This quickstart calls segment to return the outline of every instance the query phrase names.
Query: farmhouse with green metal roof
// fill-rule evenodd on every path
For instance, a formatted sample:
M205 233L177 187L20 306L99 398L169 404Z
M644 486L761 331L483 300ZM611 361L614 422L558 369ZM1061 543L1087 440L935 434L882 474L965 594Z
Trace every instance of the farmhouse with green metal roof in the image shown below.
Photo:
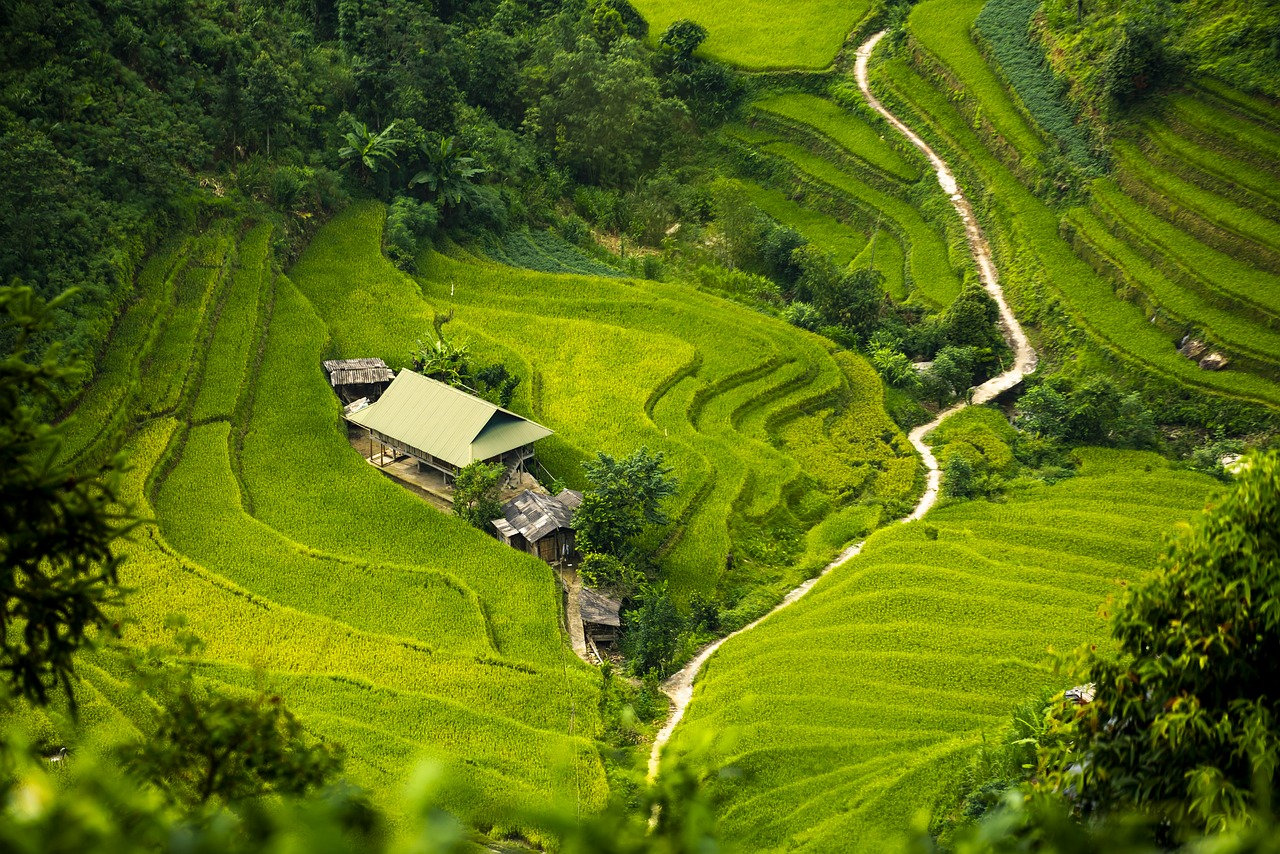
M366 428L373 439L451 477L474 461L501 462L509 468L520 468L534 454L533 443L552 434L551 430L478 397L408 370L401 370L376 402L344 415L350 423Z

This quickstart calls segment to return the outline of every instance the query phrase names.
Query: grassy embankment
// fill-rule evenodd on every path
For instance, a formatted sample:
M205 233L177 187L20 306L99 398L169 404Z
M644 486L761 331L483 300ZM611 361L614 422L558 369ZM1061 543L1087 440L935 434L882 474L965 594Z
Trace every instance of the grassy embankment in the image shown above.
M1152 454L1085 451L1080 475L1056 485L1014 489L1005 504L976 501L940 506L924 520L875 532L854 564L820 583L807 597L750 633L728 641L707 666L673 746L678 750L707 747L717 774L711 783L725 840L746 850L885 850L904 840L919 812L928 810L972 749L1007 726L1012 707L1044 689L1067 687L1046 663L1046 651L1103 640L1105 602L1154 564L1162 534L1200 509L1213 481L1167 468L1164 460Z

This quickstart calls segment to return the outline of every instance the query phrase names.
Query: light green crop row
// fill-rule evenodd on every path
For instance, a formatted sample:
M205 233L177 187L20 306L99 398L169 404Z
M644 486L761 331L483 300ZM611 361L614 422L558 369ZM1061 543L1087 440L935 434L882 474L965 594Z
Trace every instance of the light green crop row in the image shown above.
M1206 245L1150 211L1122 192L1113 182L1103 179L1094 182L1091 189L1095 205L1107 220L1115 220L1129 236L1129 241L1149 246L1146 255L1186 271L1187 278L1221 299L1256 308L1256 312L1275 317L1280 315L1280 277L1265 272L1229 254Z
M1146 138L1157 145L1161 150L1226 184L1238 186L1258 195L1270 202L1280 204L1280 181L1249 164L1231 156L1226 152L1205 147L1177 133L1167 125L1154 119L1148 119L1142 124Z
M971 38L971 29L986 0L928 0L913 7L908 19L908 30L913 38L948 68L962 82L968 96L975 98L982 118L990 121L1000 136L1008 142L1022 158L1032 158L1044 151L1045 143L1017 107L1008 91L987 63Z
M1130 247L1106 230L1105 226L1086 210L1074 209L1068 216L1068 220L1085 240L1115 264L1123 273L1127 281L1135 285L1148 295L1154 303L1191 326L1208 328L1225 344L1239 352L1255 355L1271 361L1280 361L1280 333L1233 312L1225 311L1203 300L1199 295L1172 282Z
M1189 94L1171 95L1168 103L1171 116L1190 125L1205 135L1222 139L1239 152L1269 165L1269 171L1275 172L1277 158L1280 154L1280 133L1247 120L1234 113L1220 109L1201 98Z
M839 147L865 163L902 181L913 183L921 178L921 170L914 160L909 160L887 142L882 134L857 115L831 101L805 93L792 92L768 97L752 104L753 108L807 127L830 140Z
M1099 607L1154 564L1162 532L1197 512L1214 483L1203 476L1168 470L1153 454L1090 454L1078 476L1053 486L1020 489L1001 505L980 501L940 506L922 522L893 526L873 534L860 556L819 583L807 597L752 632L729 640L706 665L673 746L679 752L709 742L706 755L721 772L710 777L725 842L747 850L880 849L901 841L918 812L926 810L969 751L1007 724L1010 707L1045 688L1066 687L1046 663L1046 651L1102 639L1106 628Z
M173 304L167 323L144 363L141 378L140 404L148 412L161 413L170 411L176 407L196 364L203 355L198 348L201 334L207 330L207 321L225 283L234 243L230 221L222 221L211 230L194 241L192 247L192 261L178 277Z
M1118 167L1135 180L1152 188L1161 208L1176 216L1179 208L1184 208L1210 224L1226 232L1227 243L1253 241L1280 258L1280 224L1243 207L1216 193L1204 189L1177 176L1166 170L1154 167L1136 147L1125 141L1116 141L1113 147L1116 154Z
M259 301L267 299L271 275L269 251L271 226L259 225L251 229L240 242L236 266L232 273L219 321L209 344L209 356L199 394L191 414L192 420L198 421L214 417L229 417L239 399L252 346L258 341Z
M874 210L882 212L905 233L909 247L908 263L912 278L912 288L928 301L939 306L949 305L960 291L960 279L950 262L946 243L940 231L925 221L914 207L906 201L873 188L851 173L791 142L774 142L761 149L792 164L805 175L835 189Z
M138 275L133 301L127 305L117 323L102 359L95 367L94 380L75 407L75 417L67 421L63 452L69 458L89 452L112 431L123 427L129 415L128 411L141 380L141 367L166 321L177 280L187 260L188 244L186 240L171 240L153 253Z

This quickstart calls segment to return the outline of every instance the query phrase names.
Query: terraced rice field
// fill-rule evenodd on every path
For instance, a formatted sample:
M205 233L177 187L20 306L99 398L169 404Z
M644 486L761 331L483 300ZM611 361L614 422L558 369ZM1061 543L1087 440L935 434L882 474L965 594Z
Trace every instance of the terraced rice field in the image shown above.
M801 199L800 204L812 210L825 210L863 237L864 248L852 261L857 265L872 264L885 276L886 291L899 300L909 298L934 307L946 307L960 291L961 274L970 261L964 253L952 254L947 237L960 226L936 183L923 178L922 162L913 151L901 145L878 119L867 118L825 98L801 92L780 92L763 97L752 105L750 124L729 129L726 136L755 180ZM763 203L760 208L824 248L829 228L804 222L801 217L784 210L776 214Z
M1012 707L1043 689L1066 687L1046 663L1046 652L1104 638L1106 601L1155 563L1162 534L1199 511L1214 483L1206 477L1169 469L1161 457L1140 453L1084 451L1079 476L1055 485L1019 489L1001 504L978 501L939 506L922 521L892 526L872 535L855 561L821 581L805 598L748 633L729 640L708 663L672 745L678 750L703 750L721 773L710 778L724 839L744 850L883 850L901 842L920 811L928 811L949 777L981 740L1007 726Z
M837 0L797 0L783 4L757 0L713 0L694 4L684 0L636 0L635 7L649 23L651 38L656 38L673 22L684 19L693 20L706 28L709 35L701 50L704 55L748 70L820 70L830 66L851 32L877 10L877 5L869 0L842 3Z
M666 452L681 483L671 513L677 520L670 537L658 547L677 596L718 592L732 603L755 590L761 602L745 606L756 610L815 566L820 566L869 521L867 502L897 500L914 495L917 464L904 438L884 413L880 385L872 369L859 357L835 354L824 339L683 285L571 275L546 275L489 262L454 246L447 255L430 250L419 259L417 281L397 271L380 254L383 208L359 204L326 225L291 275L331 329L335 354L380 356L397 366L419 338L430 335L435 312L455 314L445 334L469 342L480 359L502 360L524 376L515 405L558 432L540 445L540 458L550 470L571 483L581 484L580 461L598 450L623 454L643 445ZM817 527L801 551L786 561L758 562L734 543L735 535L778 525L801 531ZM785 439L803 418L813 432L802 450ZM815 475L808 462L819 455L829 469Z
M454 765L466 787L451 806L481 827L504 826L511 802L542 806L551 800L598 810L608 793L597 745L599 676L570 653L561 630L560 592L549 568L440 513L383 477L350 449L339 420L339 406L319 368L328 331L302 293L268 264L269 229L224 222L191 239L172 242L152 258L111 344L112 360L80 403L67 451L89 461L122 446L133 461L125 492L148 522L128 544L121 582L132 589L123 612L127 643L143 646L168 640L167 615L181 613L206 644L200 675L230 692L267 685L282 694L315 736L347 746L347 776L393 807L406 775L420 756L434 756ZM101 651L86 661L83 723L120 732L139 727L154 714L154 707L123 680L124 666L112 651ZM538 839L538 828L511 828Z
M1194 159L1157 177L1149 167L1139 168L1134 147L1120 142L1115 181L1099 178L1092 187L1088 210L1067 211L1068 232L1060 231L1060 214L1035 196L1006 162L1009 150L1025 154L1017 124L1028 119L1011 106L1008 91L991 87L990 69L974 45L965 46L956 32L967 33L972 21L959 15L962 7L975 17L981 4L955 4L931 0L913 8L908 27L917 49L914 66L900 59L885 60L877 70L875 84L898 111L944 149L966 187L986 191L998 249L1013 270L1007 278L1017 304L1048 306L1112 357L1140 371L1191 387L1272 404L1280 401L1273 330L1275 300L1280 299L1280 280L1268 267L1274 223L1263 209L1249 209L1231 196L1254 191L1246 184L1239 188L1192 178ZM1183 148L1202 148L1198 160L1213 158L1209 127L1222 127L1223 149L1264 160L1258 145L1269 138L1267 127L1238 113L1230 114L1203 98L1174 103L1174 113L1194 115L1200 136L1178 133ZM1175 351L1186 334L1202 338L1234 361L1227 371L1208 372ZM1255 254L1222 252L1224 234L1251 234ZM1012 145L1003 153L989 126ZM950 93L959 84L970 94L958 99ZM1240 171L1228 161L1222 169Z

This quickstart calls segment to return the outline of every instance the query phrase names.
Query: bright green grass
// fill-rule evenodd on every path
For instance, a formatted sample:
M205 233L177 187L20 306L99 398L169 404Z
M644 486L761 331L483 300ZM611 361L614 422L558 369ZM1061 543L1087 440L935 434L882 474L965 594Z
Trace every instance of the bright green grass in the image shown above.
M210 310L216 303L227 278L230 255L234 249L231 221L223 221L194 241L191 250L192 258L178 276L168 320L143 364L140 379L140 400L149 412L168 413L178 405L180 396L202 355L199 346L201 335L208 330Z
M139 274L135 286L134 300L127 305L118 321L96 372L94 380L75 407L76 417L67 422L63 452L70 457L90 452L94 446L122 426L128 415L129 404L138 389L143 363L167 319L167 310L172 302L177 278L184 271L188 247L185 241L173 240L160 247L148 260Z
M981 114L993 124L997 132L1013 147L1020 157L1033 158L1045 149L1044 142L1015 105L1009 93L978 50L969 33L986 0L928 0L915 6L909 15L908 28L911 35L949 69L961 82L970 97L976 98Z
M883 285L886 291L896 299L903 300L909 295L904 272L907 260L897 236L883 228L874 233L852 264L856 267L873 266L885 277Z
M1228 142L1243 153L1257 155L1269 162L1269 171L1276 172L1276 158L1280 150L1280 132L1248 120L1234 112L1220 108L1204 99L1190 94L1176 94L1169 97L1168 103L1171 115L1208 135L1218 137Z
M960 278L951 264L946 243L940 231L924 220L920 214L909 202L872 187L850 172L792 142L776 142L764 146L762 150L792 164L802 173L847 195L873 210L880 211L905 233L909 247L908 268L911 274L911 291L918 291L925 300L938 306L947 306L960 292Z
M257 341L259 314L259 300L266 297L271 274L268 253L271 227L259 224L248 232L241 242L239 263L233 271L217 326L209 345L209 359L200 393L192 413L192 418L197 421L230 416L240 395L252 345Z
M709 35L700 52L705 56L750 70L799 69L817 70L829 68L851 30L874 8L871 0L796 0L783 4L754 0L711 0L695 3L688 0L637 0L635 6L650 24L651 38L658 38L675 20L690 19L704 26Z
M1066 687L1046 663L1046 651L1104 639L1106 626L1099 613L1105 601L1154 566L1162 535L1198 512L1214 483L1206 477L1171 470L1154 454L1087 452L1081 474L1056 486L1016 490L1004 505L979 501L939 507L922 522L892 526L873 535L859 557L818 584L809 596L752 632L729 641L707 664L673 746L686 751L708 739L712 763L728 772L710 777L725 842L743 850L883 850L902 840L920 810L926 810L973 748L1008 724L1011 707L1043 689Z
M818 489L802 480L802 466L773 441L780 424L818 402L833 401L842 409L864 400L882 415L860 422L861 443L851 467L911 456L883 411L875 378L842 370L824 340L744 308L679 284L540 274L480 261L464 252L426 253L418 260L422 276L415 282L392 267L379 253L383 213L381 206L360 204L324 228L291 274L328 323L337 353L402 358L418 337L428 334L435 310L456 312L447 334L470 341L481 359L502 358L525 377L514 405L558 432L538 449L546 464L572 482L581 483L580 460L600 450L623 455L643 445L666 452L682 485L673 503L674 537L665 547L663 561L678 595L717 590L731 546L730 519L776 517L805 528L823 517L800 519L795 508ZM797 571L785 565L758 566L752 585L793 580ZM914 484L879 478L869 482L866 497L907 494Z
M1069 317L1115 355L1166 377L1200 388L1271 403L1280 402L1280 383L1239 371L1207 372L1177 353L1170 338L1150 324L1140 309L1117 298L1112 285L1077 256L1059 234L1057 215L1029 191L986 148L946 97L927 83L902 60L887 61L873 86L890 88L896 101L917 115L907 122L923 122L946 141L947 156L968 162L998 206L1001 221L1016 223L1018 261L1024 266L1033 260L1045 272L1040 281L1059 298ZM918 26L929 22L914 13L911 20Z
M920 180L921 171L917 164L892 147L879 132L857 115L828 100L805 93L792 92L768 97L753 104L753 108L811 128L869 165L903 181L911 183Z
M867 245L868 237L847 224L820 212L796 203L780 191L763 187L752 182L735 180L731 182L754 205L780 223L794 229L801 234L811 243L832 255L836 262L842 266L849 264Z

